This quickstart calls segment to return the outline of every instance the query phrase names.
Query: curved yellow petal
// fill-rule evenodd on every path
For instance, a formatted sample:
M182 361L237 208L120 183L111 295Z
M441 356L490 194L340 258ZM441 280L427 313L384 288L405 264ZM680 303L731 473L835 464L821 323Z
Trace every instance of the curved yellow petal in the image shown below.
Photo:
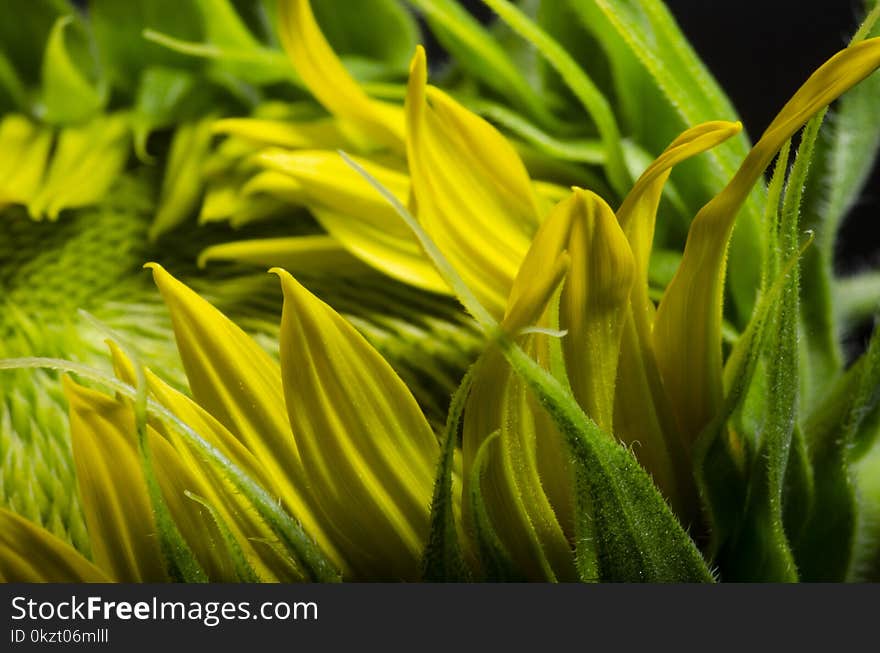
M212 125L212 133L231 135L263 145L296 149L307 148L337 149L346 147L349 143L341 132L337 121L332 118L324 118L307 121L286 121L263 118L227 118L214 121Z
M633 251L635 266L635 280L632 288L630 309L621 344L614 415L614 434L634 451L642 465L651 472L655 482L681 516L693 508L691 474L687 453L673 415L670 403L662 384L654 355L652 334L654 306L649 297L648 270L658 209L664 186L674 166L723 142L741 131L741 124L721 121L703 123L687 130L674 140L638 179L617 212L617 217Z
M674 140L664 151L641 175L625 198L616 215L632 249L636 268L633 289L633 308L640 337L647 342L653 317L653 305L648 296L648 271L658 208L663 190L674 166L692 157L711 149L737 134L743 129L740 122L713 121L701 124L685 131Z
M424 252L418 241L393 208L366 180L346 163L336 151L303 151L289 152L270 150L259 155L258 160L275 171L282 172L298 183L305 202L321 225L340 243L361 260L395 279L436 293L449 294L450 290ZM358 164L402 202L406 202L410 191L410 178L405 174L363 159L355 158Z
M498 319L503 315L514 279L541 219L529 176L518 154L510 143L490 124L464 108L438 89L427 86L427 70L424 50L419 47L412 62L406 102L408 163L411 175L414 213L424 228L483 305Z
M147 264L153 272L154 279L170 311L178 347L194 400L233 434L265 469L270 482L266 490L280 498L291 513L329 556L338 562L338 555L325 535L325 527L316 514L301 453L290 427L284 407L284 396L279 365L245 333L215 308L156 264Z
M720 409L723 395L721 333L723 293L727 246L737 214L751 189L784 143L816 113L863 79L880 65L880 38L873 38L846 48L827 61L811 76L784 107L749 154L727 187L701 209L691 225L682 261L659 306L654 326L654 342L658 365L683 435L690 443Z
M331 113L350 124L355 135L359 135L366 148L371 141L401 152L404 148L404 124L403 113L399 107L369 98L345 68L322 33L312 11L309 0L280 0L278 7L279 26L282 44L298 74L316 99Z
M323 517L357 577L413 579L418 578L420 559L427 541L434 472L440 454L438 443L410 391L387 363L351 325L282 270L276 269L285 295L280 342L286 407L304 460L309 483Z
M573 549L563 526L565 516L557 514L558 504L552 505L541 473L546 470L539 457L547 455L547 441L553 439L561 443L561 437L535 401L529 388L511 369L500 351L490 351L481 362L475 376L464 414L463 437L463 496L470 496L471 469L477 462L477 454L485 440L493 433L499 432L498 445L491 450L481 478L481 493L494 529L518 569L522 569L529 579L539 581L564 581L576 579ZM469 501L462 506L465 529L473 530L473 518ZM553 473L571 483L573 479L568 477L569 470L564 466L554 468ZM532 354L534 349L526 345Z
M117 582L160 582L168 580L136 438L134 414L129 407L101 393L82 387L64 376L63 381L64 391L69 403L72 446L78 486L93 555L97 565Z
M7 583L105 583L111 580L108 576L67 543L59 539L44 529L5 509L0 508L0 582Z

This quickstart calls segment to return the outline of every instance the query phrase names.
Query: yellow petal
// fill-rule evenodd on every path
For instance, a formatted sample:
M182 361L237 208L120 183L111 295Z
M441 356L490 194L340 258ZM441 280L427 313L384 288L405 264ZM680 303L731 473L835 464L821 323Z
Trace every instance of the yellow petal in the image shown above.
M463 435L464 496L470 496L473 466L479 464L479 454L490 434L498 433L497 446L490 449L480 480L482 497L496 533L516 564L535 580L569 580L575 577L572 548L569 539L573 530L573 482L565 443L545 411L535 401L529 389L511 369L499 351L489 351L479 363L465 409ZM552 214L540 227L513 284L502 328L514 336L526 326L556 327L551 300L570 267L570 259L566 251L570 226L564 211L559 220ZM547 365L548 345L546 335L520 337L521 343L533 357ZM470 502L464 502L465 528L473 528Z
M425 254L417 239L388 202L357 172L344 162L337 152L321 151L305 151L289 152L271 150L261 154L257 159L265 166L288 175L298 183L308 205L322 226L340 243L353 254L369 265L396 279L432 292L448 294L449 289ZM410 180L406 174L356 157L356 162L401 201L405 203L410 191Z
M211 119L204 119L200 121L181 125L174 134L160 194L158 210L150 229L149 238L154 239L182 223L195 211L201 198L203 183L202 165L208 153L211 142Z
M654 341L658 365L684 437L692 442L720 408L723 394L721 337L722 307L727 246L736 216L751 189L780 148L809 118L867 76L880 65L880 38L873 38L842 50L819 68L803 85L781 111L749 154L730 183L698 213L691 226L682 261L659 306L654 328Z
M263 270L273 267L283 267L298 273L327 273L332 275L349 277L369 273L369 268L347 250L335 239L329 236L301 236L297 237L262 239L225 243L206 248L199 256L198 263L201 268L211 261L233 261L260 266Z
M64 377L63 384L70 408L70 423L74 464L85 519L96 564L114 580L122 582L160 582L168 580L150 500L136 441L134 416L130 408L103 394L83 387Z
M228 118L215 121L212 126L213 133L232 135L252 141L257 144L295 149L335 149L344 148L349 144L340 131L337 121L331 118L326 118L309 121L288 121L254 118Z
M95 119L86 125L66 128L60 132L51 162L40 190L28 203L28 211L35 216L46 216L55 220L63 209L86 206L101 201L117 178L128 158L130 146L130 127L128 117L123 114L112 114Z
M290 151L273 148L263 151L254 160L271 170L285 174L300 185L305 196L311 204L367 221L402 237L408 230L402 220L395 214L394 210L359 173L349 166L335 150L308 150ZM362 158L354 157L355 161L396 197L405 201L410 191L410 180L406 174Z
M279 556L276 551L282 548L270 526L264 522L232 483L199 452L193 449L176 430L167 428L160 420L151 420L149 434L154 466L164 497L176 524L212 581L236 581L235 570L230 567L230 558L215 520L201 505L184 494L188 491L208 501L231 532L247 561L261 579L287 581L302 580L302 576L287 557ZM271 482L265 469L233 435L199 406L146 369L146 381L153 397L264 489L271 488ZM134 368L118 347L110 343L115 373L122 380L132 386L136 383Z
M324 518L358 577L417 579L420 559L426 543L435 467L439 458L438 442L409 390L388 364L347 321L305 289L287 273L276 268L285 295L280 343L286 407L303 456L308 479Z
M300 521L326 554L338 562L338 556L324 533L324 528L315 513L303 460L285 413L281 373L277 363L246 334L215 308L156 264L149 264L156 283L170 311L178 347L194 399L212 416L231 432L264 467L271 484L266 489L280 498L294 517Z
M72 547L42 528L5 509L0 508L0 583L101 583L110 582L110 578Z
M25 117L17 114L12 114L4 117L0 123L0 206L14 203L27 204L36 193L43 177L53 138L51 130L38 126Z
M635 269L633 254L613 212L603 200L591 192L576 189L571 198L560 204L549 219L560 220L568 224L567 250L571 259L571 265L560 299L560 328L568 332L561 343L567 372L573 394L585 411L606 432L612 432L614 395L620 346Z
M483 305L498 319L503 315L514 279L540 220L534 192L525 167L512 145L490 124L464 108L438 89L426 87L427 73L424 50L419 47L412 63L406 103L407 123L407 152L412 184L414 213L424 228Z
M617 212L617 217L633 251L635 262L635 279L632 290L630 311L621 344L614 415L614 434L633 451L680 515L686 514L686 506L691 474L686 452L657 369L651 332L654 316L654 307L648 296L648 271L658 207L664 186L674 165L718 145L741 130L741 124L718 121L702 124L683 132L641 175Z
M312 11L309 0L280 0L278 7L279 25L282 44L297 72L312 94L329 112L350 124L355 135L359 135L365 146L370 141L402 152L404 148L404 122L401 108L369 98L345 68L323 35Z
M270 195L286 202L297 205L305 204L306 196L302 185L289 175L269 170L258 173L251 178L241 187L241 195L247 197L262 194Z

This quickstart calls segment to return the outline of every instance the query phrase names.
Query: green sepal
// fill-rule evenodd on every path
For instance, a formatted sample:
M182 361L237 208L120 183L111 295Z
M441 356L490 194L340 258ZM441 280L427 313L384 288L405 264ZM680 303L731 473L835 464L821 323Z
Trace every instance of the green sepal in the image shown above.
M835 309L839 318L838 323L853 326L858 325L880 312L880 271L867 271L857 274L837 279L833 286L832 292L836 301Z
M534 45L547 62L562 78L590 116L599 134L606 152L605 171L614 190L621 195L629 189L632 179L626 166L618 123L608 100L590 77L558 42L519 8L507 0L483 0L515 32Z
M500 438L500 432L496 431L488 436L481 444L474 459L470 474L469 495L466 499L470 502L473 519L473 533L476 551L483 574L482 580L490 582L522 582L526 580L525 576L518 571L505 547L494 528L482 495L482 476L490 447Z
M136 354L117 334L84 311L80 313L101 332L105 333L126 355L134 367L137 383L132 401L136 439L142 470L155 520L160 547L168 575L173 581L188 583L208 583L208 577L193 552L178 528L165 499L155 470L147 432L147 404L149 391L143 366Z
M25 86L38 85L45 45L53 26L59 17L69 15L74 12L72 5L66 0L3 0L3 20L0 20L0 53L6 57L11 67Z
M455 0L408 0L408 2L422 12L432 31L443 46L454 58L455 63L494 92L510 100L517 108L521 109L545 127L556 126L557 121L548 110L541 96L530 86L529 82L512 61L505 50L488 29L484 27Z
M247 560L237 540L228 525L213 505L204 498L187 491L185 493L187 497L203 506L211 516L220 533L228 555L232 562L238 581L245 583L254 583L263 582L259 576Z
M103 67L114 90L124 97L134 99L144 71L152 67L161 67L194 71L203 64L199 61L172 51L149 41L143 37L143 30L153 30L167 33L177 38L191 40L200 40L205 33L200 12L195 2L174 0L126 0L122 2L103 0L89 0L87 12Z
M766 390L761 393L760 409L763 415L757 454L749 472L745 511L741 523L730 544L719 557L726 578L733 580L792 582L799 578L788 533L785 528L785 506L787 495L810 498L812 491L810 472L788 474L792 450L803 453L803 442L792 444L800 435L797 425L799 393L799 270L796 265L786 278L774 315L770 319L766 347ZM810 121L804 131L796 160L789 176L780 219L768 221L769 232L766 237L769 250L766 258L773 273L780 267L779 259L798 255L798 227L804 187L812 162L814 146L824 116L823 112ZM785 161L782 155L774 173L767 218L773 214ZM787 486L786 482L805 484L795 487Z
M875 445L864 457L853 466L852 473L858 492L858 521L853 548L853 556L847 576L847 581L862 582L880 582L880 447L875 440ZM880 431L880 425L874 423L874 433Z
M445 581L449 582L468 581L471 577L464 558L455 523L453 491L453 469L454 455L459 436L462 415L470 389L475 368L472 366L467 372L459 387L454 394L450 404L441 455L438 465L431 506L430 531L422 562L422 580L432 582Z
M813 510L796 548L804 580L845 580L855 558L864 555L855 549L858 538L859 501L852 473L853 454L869 450L876 435L876 428L867 428L860 434L863 425L872 426L870 420L880 400L880 329L875 329L868 349L855 366L832 388L824 405L812 414L805 427L814 471L816 488Z
M691 537L686 533L649 477L633 455L587 417L569 392L549 373L503 335L498 335L498 343L514 370L525 380L567 441L571 451L573 463L584 484L583 491L588 495L592 519L591 532L595 543L600 581L625 582L711 582L713 577ZM579 559L578 566L590 568Z
M146 163L152 162L152 158L147 149L147 142L151 133L155 130L174 126L184 122L194 121L227 105L231 108L235 106L230 97L215 85L189 71L173 68L157 66L144 69L137 89L132 120L135 152L140 160Z
M26 112L29 108L29 103L26 89L13 66L2 50L0 50L0 115L7 112Z
M696 441L694 449L694 473L711 536L709 551L713 559L723 558L730 546L729 541L740 528L747 494L746 487L747 470L751 467L754 456L752 441L743 433L728 427L729 421L743 406L756 381L772 312L781 296L788 278L812 240L808 241L783 264L776 277L763 294L746 329L737 341L727 361L724 372L725 397L722 409L712 422L706 426Z

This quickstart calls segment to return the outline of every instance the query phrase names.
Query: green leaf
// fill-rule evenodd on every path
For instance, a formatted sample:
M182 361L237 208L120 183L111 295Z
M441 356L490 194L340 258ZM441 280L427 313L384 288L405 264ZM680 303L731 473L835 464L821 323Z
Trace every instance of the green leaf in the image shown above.
M474 368L471 367L453 396L449 410L440 461L438 465L431 507L431 526L429 536L422 563L422 581L468 581L470 577L461 548L455 522L453 491L453 463L456 446L458 441L462 415L471 386Z
M107 89L103 81L90 79L90 73L94 76L96 64L88 52L88 37L81 23L76 21L69 15L57 19L49 35L42 66L42 88L40 112L42 118L49 123L64 124L82 122L93 116L103 108L107 98Z
M53 26L59 17L72 14L73 10L71 4L65 0L4 0L2 12L4 17L0 22L0 54L4 55L13 69L24 84L31 85L39 82L45 45Z
M202 196L203 186L203 164L210 151L213 117L209 116L198 122L184 124L179 127L173 138L161 190L158 210L149 231L149 238L153 240L183 223L189 217L195 214Z

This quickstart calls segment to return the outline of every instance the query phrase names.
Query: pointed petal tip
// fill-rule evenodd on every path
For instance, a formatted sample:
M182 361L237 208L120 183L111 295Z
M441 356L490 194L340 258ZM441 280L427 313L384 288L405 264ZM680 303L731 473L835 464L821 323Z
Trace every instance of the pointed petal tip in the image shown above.
M270 269L269 273L277 276L280 281L285 302L293 302L300 303L306 295L307 296L316 299L296 278L283 268L277 266Z
M416 46L411 62L410 67L411 72L426 66L427 57L426 55L426 51L423 45L420 44Z
M143 265L143 269L147 269L152 272L153 280L158 289L164 294L166 291L175 290L179 290L181 287L189 290L189 288L168 271L160 264L156 262L149 262Z
M163 274L163 273L167 274L163 266L156 262L146 262L142 267L142 269L151 270L155 279L159 275Z
M427 59L426 52L420 44L416 49L411 61L409 71L409 87L423 88L427 82Z

